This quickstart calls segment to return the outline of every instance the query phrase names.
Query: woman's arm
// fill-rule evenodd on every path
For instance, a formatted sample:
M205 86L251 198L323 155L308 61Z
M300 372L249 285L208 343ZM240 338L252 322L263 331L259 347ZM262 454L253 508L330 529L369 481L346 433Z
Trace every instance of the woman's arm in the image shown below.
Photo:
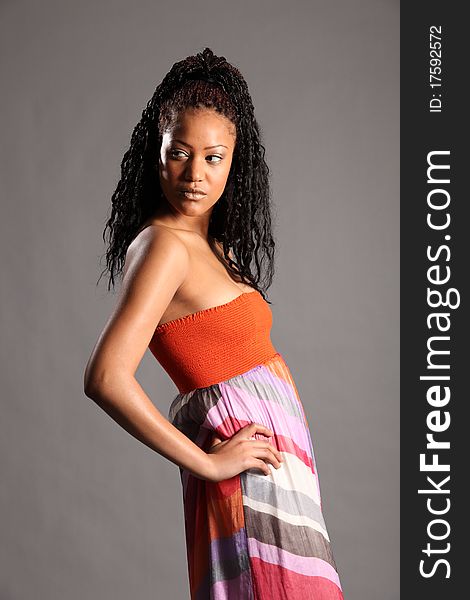
M130 246L127 252L121 289L116 306L94 348L87 365L84 376L84 390L86 395L92 399L114 420L133 436L174 463L203 479L212 479L211 462L208 455L168 421L156 408L135 378L135 373L164 311L178 288L185 279L189 260L186 246L175 234L162 228L152 226L145 229Z

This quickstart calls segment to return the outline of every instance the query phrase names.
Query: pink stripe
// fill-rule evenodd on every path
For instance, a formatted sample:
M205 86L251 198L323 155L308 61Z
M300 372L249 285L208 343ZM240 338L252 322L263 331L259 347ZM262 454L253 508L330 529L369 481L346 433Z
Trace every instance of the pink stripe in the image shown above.
M274 372L270 369L266 367L263 367L251 374L244 374L242 377L254 382L258 381L262 384L266 384L267 381L277 390L280 395L287 395L298 407L298 398L294 388L291 382L281 377L280 374Z
M249 571L245 571L235 578L216 582L211 589L211 597L214 600L228 600L233 598L237 598L245 600L253 600L253 591L251 577Z
M342 590L337 572L328 562L316 557L305 557L293 554L272 545L262 543L254 538L248 538L248 550L250 556L259 558L266 562L277 565L303 575L314 576L320 576L328 579L334 583Z
M282 406L277 403L254 396L245 390L237 388L232 388L222 382L219 387L222 392L222 396L219 400L207 413L203 426L214 429L220 426L229 417L247 422L258 422L273 429L275 433L295 439L298 446L310 456L311 451L305 425L296 417L286 414Z

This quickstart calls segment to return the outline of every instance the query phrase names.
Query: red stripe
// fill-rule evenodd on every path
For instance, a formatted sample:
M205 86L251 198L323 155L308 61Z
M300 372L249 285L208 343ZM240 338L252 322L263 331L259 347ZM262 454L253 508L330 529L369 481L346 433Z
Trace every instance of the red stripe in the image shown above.
M254 587L255 591L254 600L284 600L288 599L317 600L344 600L343 594L337 585L328 579L320 576L308 576L299 574L277 565L267 563L256 557L250 557Z

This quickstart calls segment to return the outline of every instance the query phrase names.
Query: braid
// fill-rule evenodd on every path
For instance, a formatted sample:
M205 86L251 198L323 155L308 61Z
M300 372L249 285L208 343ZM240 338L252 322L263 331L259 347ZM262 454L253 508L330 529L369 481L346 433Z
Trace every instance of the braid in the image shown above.
M265 160L265 148L262 143L260 129L254 114L254 108L247 84L241 73L223 57L214 55L209 47L202 52L175 63L157 87L142 113L141 119L133 131L129 148L124 155L121 165L121 177L112 196L111 212L103 232L103 241L107 243L106 266L100 276L109 273L108 289L114 286L116 275L122 275L127 249L142 225L155 211L162 199L159 177L155 166L160 150L163 134L186 108L203 107L212 109L228 118L236 126L236 141L230 171L223 194L214 205L209 225L209 236L221 242L229 270L248 282L264 296L273 279L275 242L273 238L270 200L269 169ZM234 260L228 255L231 250Z

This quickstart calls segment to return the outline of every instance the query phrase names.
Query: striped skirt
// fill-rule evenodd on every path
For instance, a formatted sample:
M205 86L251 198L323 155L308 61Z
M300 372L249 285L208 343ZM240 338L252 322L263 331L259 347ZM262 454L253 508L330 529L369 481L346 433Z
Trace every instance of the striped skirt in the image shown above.
M241 374L216 384L177 395L169 408L169 420L202 449L209 450L214 434L225 440L251 422L261 423L275 433L269 441L282 453L283 461L279 469L269 464L270 476L257 469L249 469L230 479L217 483L202 480L181 469L189 582L191 600L343 600L343 594L322 512L319 482L308 423L294 382L288 367L281 354L276 353L271 359ZM257 438L267 440L263 435L256 434Z

